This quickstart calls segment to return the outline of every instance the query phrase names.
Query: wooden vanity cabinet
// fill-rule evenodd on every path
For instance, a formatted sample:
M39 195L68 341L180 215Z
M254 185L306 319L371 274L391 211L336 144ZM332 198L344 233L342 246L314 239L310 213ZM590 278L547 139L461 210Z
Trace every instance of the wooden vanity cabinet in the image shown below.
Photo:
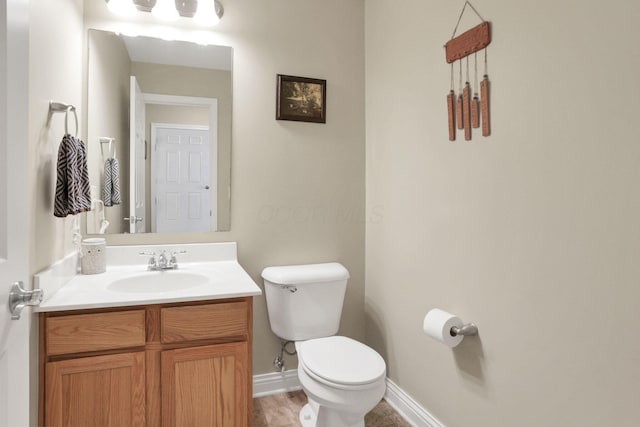
M103 309L40 313L40 354L39 425L73 427L81 426L218 427L249 427L252 422L252 386L251 353L252 297L234 299Z

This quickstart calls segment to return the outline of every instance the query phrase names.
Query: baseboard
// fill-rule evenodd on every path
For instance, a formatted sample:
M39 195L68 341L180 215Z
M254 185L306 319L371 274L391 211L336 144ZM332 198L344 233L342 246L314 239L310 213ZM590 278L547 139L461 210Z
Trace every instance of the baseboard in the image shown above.
M445 427L423 407L391 380L387 377L386 384L386 391L384 399L406 420L415 427Z
M282 372L277 372L255 375L253 377L253 396L258 397L298 390L302 389L297 374L297 369L293 369Z
M415 427L445 427L440 422L403 390L391 380L387 377L386 382L386 390L384 398L403 418ZM302 388L298 378L296 368L282 372L278 372L256 375L253 378L253 397L260 397L280 393L299 390Z

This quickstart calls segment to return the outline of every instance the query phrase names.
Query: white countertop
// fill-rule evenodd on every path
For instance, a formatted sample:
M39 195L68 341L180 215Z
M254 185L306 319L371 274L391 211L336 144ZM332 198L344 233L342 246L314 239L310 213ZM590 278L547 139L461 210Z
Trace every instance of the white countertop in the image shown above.
M217 260L179 263L178 269L164 272L148 271L146 264L111 265L107 262L107 269L105 273L89 275L78 274L72 275L60 273L60 269L55 266L36 276L36 281L44 290L45 298L39 307L34 307L35 311L42 312L112 307L233 298L260 295L261 290L236 260L227 256ZM121 287L117 290L112 289L111 284L117 280L134 277L157 277L167 274L162 278L176 275L176 288L167 289L159 286L157 290L137 292L132 288ZM181 288L180 274L203 276L203 283L187 288ZM109 247L108 251L131 252L132 248L120 249ZM61 281L60 277L64 277L64 284L52 284L56 281ZM59 264L72 264L69 260L65 259ZM46 292L49 283L54 285L48 287L51 292ZM235 243L232 250L235 252ZM136 251L142 247L136 247ZM151 248L143 248L147 251Z

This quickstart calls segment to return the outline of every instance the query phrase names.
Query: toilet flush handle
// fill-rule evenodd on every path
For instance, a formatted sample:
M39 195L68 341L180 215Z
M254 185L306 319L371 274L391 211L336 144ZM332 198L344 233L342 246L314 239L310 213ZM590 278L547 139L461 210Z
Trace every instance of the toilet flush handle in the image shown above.
M287 290L292 293L298 292L297 291L297 287L296 287L292 285L280 285L280 286L283 290Z

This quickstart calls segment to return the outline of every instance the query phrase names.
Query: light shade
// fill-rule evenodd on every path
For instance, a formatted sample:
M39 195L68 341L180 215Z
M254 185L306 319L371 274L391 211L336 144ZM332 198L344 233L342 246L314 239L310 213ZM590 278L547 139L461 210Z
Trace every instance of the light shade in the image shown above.
M137 10L132 0L109 0L107 6L110 11L115 14L122 16L132 16Z
M157 0L156 3L151 12L157 19L165 21L174 21L179 18L179 14L176 8L174 0Z
M200 25L211 26L215 25L219 22L221 14L219 16L216 7L216 0L198 0L197 5L197 10L193 18L194 22Z
M181 16L187 18L192 17L195 23L205 26L212 26L218 24L224 13L224 9L220 1L216 0L105 0L111 12L122 16L132 16L136 11L151 12L155 18L164 21L175 21Z

